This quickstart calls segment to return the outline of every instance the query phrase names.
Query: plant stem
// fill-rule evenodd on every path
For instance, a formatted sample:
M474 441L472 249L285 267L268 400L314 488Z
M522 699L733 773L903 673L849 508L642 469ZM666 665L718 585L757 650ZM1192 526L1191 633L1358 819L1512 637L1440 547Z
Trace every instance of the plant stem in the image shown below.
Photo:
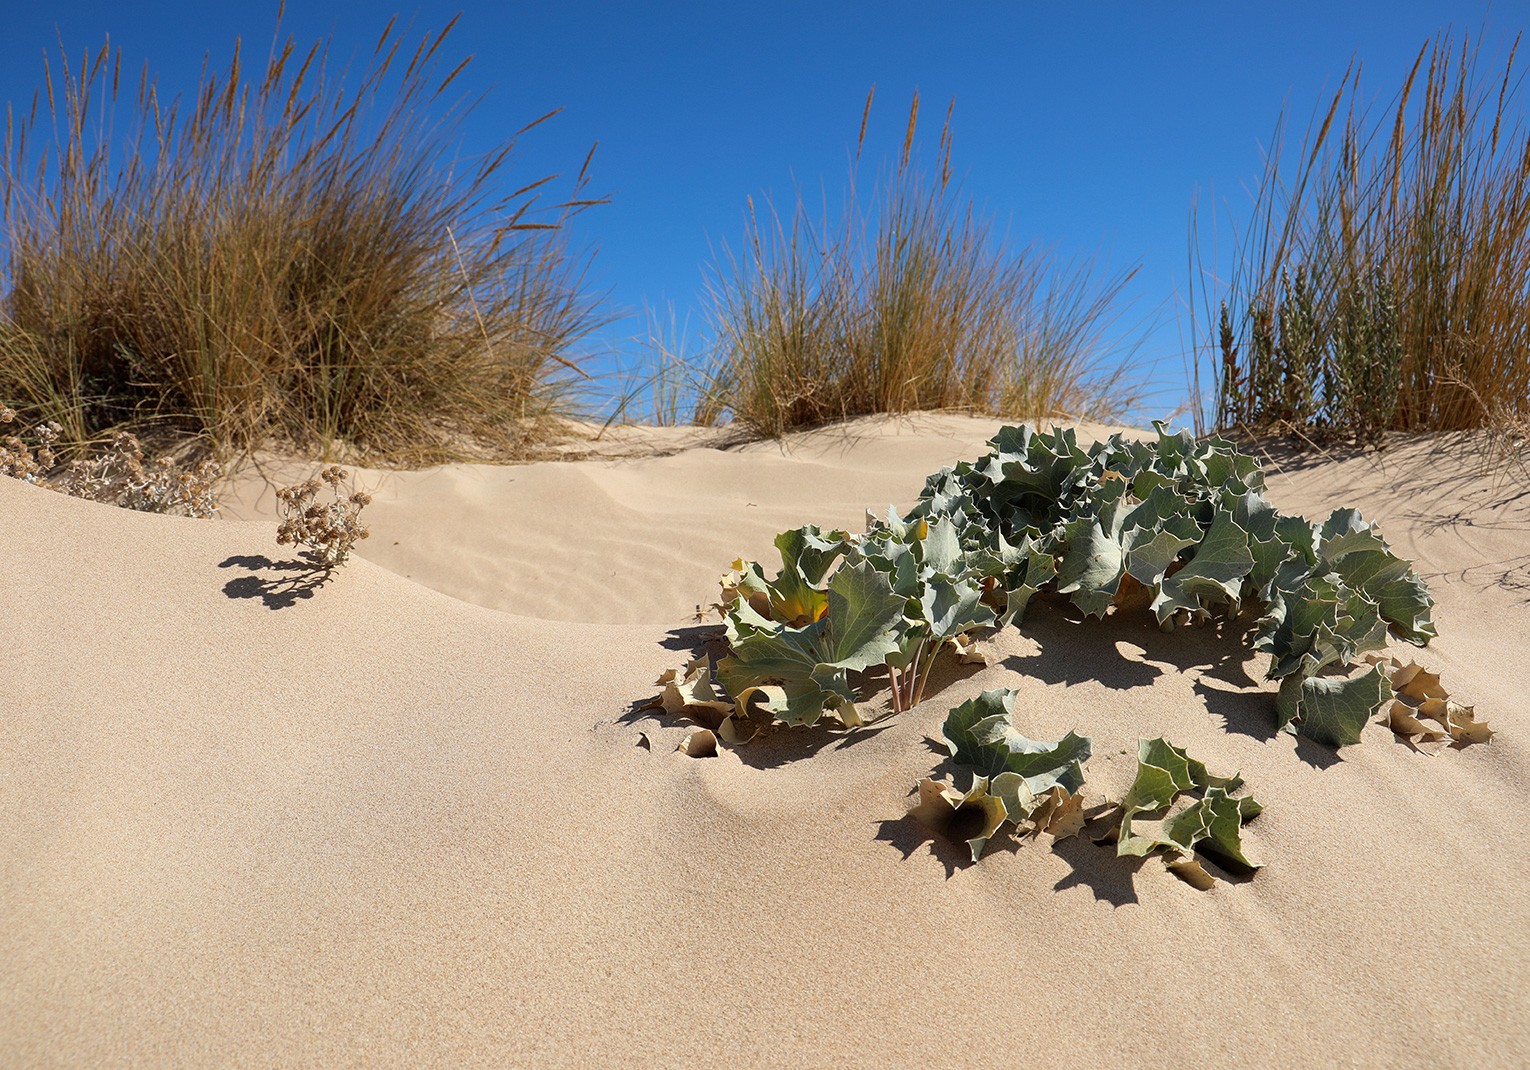
M921 701L928 682L928 677L938 654L939 646L937 645L930 651L928 659L924 666L922 675L916 682L913 698L913 705ZM923 643L921 643L921 655L923 652Z

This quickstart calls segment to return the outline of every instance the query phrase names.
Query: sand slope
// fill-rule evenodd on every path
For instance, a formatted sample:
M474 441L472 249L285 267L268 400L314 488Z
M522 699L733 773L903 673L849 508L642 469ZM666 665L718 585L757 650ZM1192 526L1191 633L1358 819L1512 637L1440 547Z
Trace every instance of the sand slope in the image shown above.
M682 729L631 712L696 638L687 615L736 553L766 553L776 530L804 522L854 524L866 504L909 503L928 470L979 450L991 424L934 417L727 451L702 448L654 459L381 475L367 552L317 590L298 589L269 521L199 522L113 511L0 479L0 592L10 653L0 725L0 1062L9 1065L987 1065L1520 1065L1530 1058L1530 843L1521 812L1529 795L1530 504L1421 452L1320 462L1272 478L1272 498L1312 514L1356 504L1431 578L1441 634L1426 659L1500 731L1490 745L1428 758L1374 726L1341 756L1270 734L1272 692L1255 684L1263 665L1212 634L1166 636L1134 619L1077 624L1045 605L997 643L993 668L947 672L937 695L914 713L849 739L805 730L705 761L670 752ZM1001 684L1017 686L1030 735L1078 730L1095 738L1091 785L1118 794L1131 779L1136 737L1164 733L1216 768L1240 768L1267 810L1248 836L1267 868L1251 881L1197 893L1152 863L1134 869L1083 840L1010 845L971 868L902 819L909 787L941 761L928 741L951 704Z

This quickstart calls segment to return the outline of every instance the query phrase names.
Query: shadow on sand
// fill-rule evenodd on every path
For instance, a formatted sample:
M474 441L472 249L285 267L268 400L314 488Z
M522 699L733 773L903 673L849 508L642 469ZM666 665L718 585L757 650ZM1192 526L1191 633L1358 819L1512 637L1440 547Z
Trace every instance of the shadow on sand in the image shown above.
M275 610L289 608L301 600L312 598L318 590L333 578L333 569L320 564L316 555L304 552L301 559L274 561L262 555L237 555L228 558L218 564L219 569L242 568L249 574L230 579L223 587L223 594L232 599L259 599L268 609Z
M1011 656L999 664L1019 675L1050 684L1070 685L1090 681L1121 691L1152 685L1167 673L1196 673L1193 689L1227 731L1266 741L1277 737L1273 689L1247 672L1256 617L1253 612L1164 633L1146 612L1111 614L1102 620L1084 617L1066 600L1037 599L1019 630L1037 646L1035 653ZM1087 888L1096 900L1117 907L1138 902L1135 879L1146 859L1118 856L1108 834L1119 809L1101 804L1089 810L1085 831L1066 839L1018 834L1008 824L989 841L984 855L1048 848L1071 868L1054 889ZM842 750L872 739L894 725L894 714L849 731L830 717L811 727L791 728L764 726L750 742L731 751L746 765L759 770L778 768L828 750ZM909 814L876 822L875 840L893 846L906 861L925 850L942 865L947 878L973 864L967 844L945 838ZM692 659L705 653L715 661L727 651L720 626L674 628L659 645ZM949 778L959 785L970 783L971 771L956 764L937 740L925 738L931 764L915 770L915 777ZM947 656L937 663L926 696L938 695L953 683L982 671L980 664L960 664ZM1297 758L1318 769L1328 768L1342 761L1335 751L1298 736ZM651 697L633 702L619 723L673 722ZM884 675L875 672L853 680L859 693L873 700L887 688ZM1219 882L1242 883L1248 877L1225 871L1206 858L1198 859Z

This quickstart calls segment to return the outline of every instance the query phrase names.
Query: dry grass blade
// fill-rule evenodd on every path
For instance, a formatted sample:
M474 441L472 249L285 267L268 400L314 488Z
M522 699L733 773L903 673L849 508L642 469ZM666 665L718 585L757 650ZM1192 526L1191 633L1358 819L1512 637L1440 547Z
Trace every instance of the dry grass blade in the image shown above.
M854 177L842 217L834 228L812 222L800 196L785 219L771 206L759 212L750 197L742 256L725 251L714 266L706 301L713 342L711 381L700 407L709 420L728 410L743 425L768 436L872 413L903 413L923 409L973 410L1021 418L1067 415L1118 416L1138 401L1124 381L1124 351L1109 337L1121 292L1132 273L1100 278L1086 266L1065 265L1041 249L1011 250L950 183L950 112L942 132L938 175L928 179L910 164L918 103L915 99L897 168L885 176L865 202L856 197Z

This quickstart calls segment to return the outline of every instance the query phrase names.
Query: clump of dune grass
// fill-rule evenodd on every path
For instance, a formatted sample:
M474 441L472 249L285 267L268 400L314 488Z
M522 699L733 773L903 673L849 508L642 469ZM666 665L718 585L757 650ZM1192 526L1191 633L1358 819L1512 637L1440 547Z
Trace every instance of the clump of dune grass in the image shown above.
M336 447L384 461L410 463L458 455L467 449L515 452L547 433L548 420L568 410L577 377L576 346L597 324L597 304L584 287L584 260L570 251L561 224L596 201L585 195L590 158L557 204L543 203L557 176L518 180L511 173L519 138L550 116L533 121L480 159L459 159L455 134L467 108L454 102L452 87L468 60L443 71L442 49L452 25L411 45L391 20L350 82L333 75L327 41L303 48L279 34L266 60L254 65L239 46L222 72L205 68L194 100L163 100L146 66L136 76L110 46L48 68L30 108L9 110L0 173L4 265L0 293L0 393L28 415L60 424L65 445L109 440L116 430L197 438L220 452L273 443L324 454Z
M1469 40L1457 45L1448 34L1424 44L1401 90L1386 109L1373 113L1363 104L1358 67L1352 67L1326 108L1317 114L1292 168L1282 156L1283 117L1255 195L1252 223L1240 234L1224 286L1203 269L1205 306L1197 334L1211 339L1217 427L1337 435L1373 442L1389 431L1509 431L1530 417L1530 140L1517 113L1521 98L1512 49L1501 70L1487 70Z
M939 167L929 176L912 162L919 101L915 94L899 163L861 200L853 176L842 217L834 224L813 222L800 195L785 219L768 203L761 211L750 198L746 237L741 253L724 252L713 267L705 304L713 338L706 383L695 400L695 409L713 419L725 413L759 433L771 435L867 414L953 408L1022 418L1064 414L1111 418L1132 407L1139 398L1126 382L1126 351L1112 339L1116 305L1131 272L1101 276L1088 265L1071 265L1038 248L1011 249L950 180L951 110L942 129ZM857 150L858 160L873 97L868 94Z

